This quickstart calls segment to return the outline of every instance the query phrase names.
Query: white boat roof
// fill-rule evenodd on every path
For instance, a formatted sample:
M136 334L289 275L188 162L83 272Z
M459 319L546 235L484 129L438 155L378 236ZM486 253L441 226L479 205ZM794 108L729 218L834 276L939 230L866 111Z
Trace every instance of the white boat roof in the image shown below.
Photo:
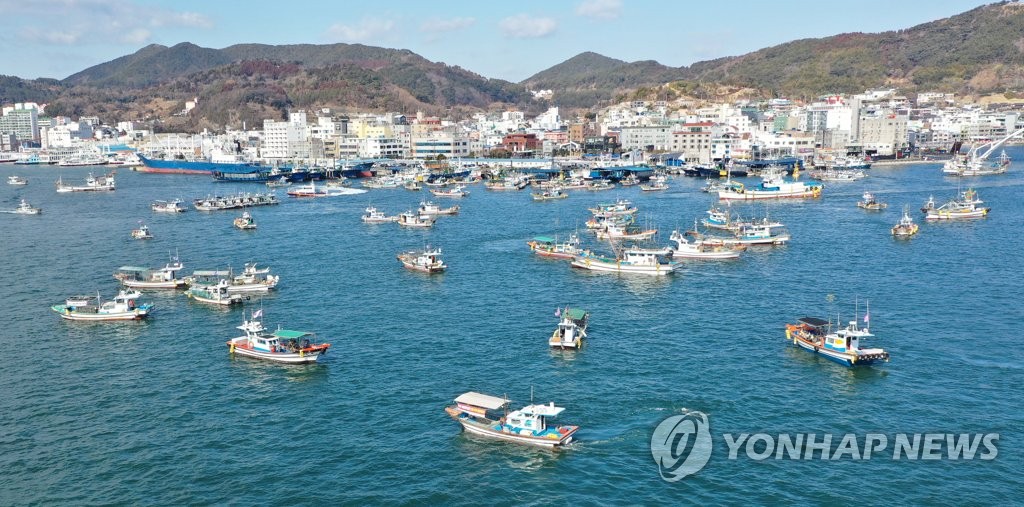
M491 410L499 409L509 403L509 401L505 399L479 393L475 392L468 392L458 396L455 400L456 403L461 403L479 407Z
M544 416L556 416L565 410L565 407L556 407L552 401L549 405L529 405L520 409L521 412L526 413Z

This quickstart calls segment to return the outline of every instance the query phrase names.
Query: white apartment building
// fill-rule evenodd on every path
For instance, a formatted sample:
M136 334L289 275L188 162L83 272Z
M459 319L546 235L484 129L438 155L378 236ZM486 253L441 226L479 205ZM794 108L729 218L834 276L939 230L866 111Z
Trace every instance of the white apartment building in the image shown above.
M637 150L666 151L672 151L672 128L666 125L660 125L658 126L646 126L624 127L620 130L620 143L622 151Z
M411 156L415 159L435 158L441 156L450 159L468 157L471 150L471 144L469 138L465 136L452 134L441 131L437 131L424 136L411 136Z
M264 120L263 138L261 148L261 154L264 159L304 159L310 157L310 146L305 111L289 112L289 119L286 121Z
M712 160L712 140L715 135L713 122L697 122L680 124L671 134L671 143L669 151L681 153L680 158L688 163L701 164L709 164Z

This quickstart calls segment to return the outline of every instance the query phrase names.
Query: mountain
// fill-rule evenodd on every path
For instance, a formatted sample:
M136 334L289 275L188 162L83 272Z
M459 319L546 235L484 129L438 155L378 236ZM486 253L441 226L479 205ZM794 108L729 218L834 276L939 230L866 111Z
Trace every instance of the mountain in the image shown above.
M872 34L851 33L822 38L797 40L742 55L695 63L689 67L669 67L651 61L627 63L591 53L584 53L530 77L522 83L532 89L556 89L555 101L572 106L613 100L641 88L657 88L673 81L687 81L689 90L698 82L760 89L765 96L783 96L808 99L827 93L851 93L878 86L894 86L908 92L919 90L953 92L963 95L982 94L1009 90L1024 91L1024 3L1001 2L979 7L957 15L902 30Z
M797 40L745 54L696 63L688 67L669 67L654 61L626 62L590 52L584 52L518 83L486 78L463 68L430 61L408 50L380 48L356 44L290 45L240 44L221 49L204 48L187 42L171 46L149 45L136 52L78 72L61 81L0 76L0 102L35 101L48 103L48 115L97 115L104 120L132 119L150 122L158 129L190 131L259 124L264 118L282 118L290 108L422 112L459 119L477 111L510 107L534 114L548 106L526 90L553 89L555 105L589 110L617 101L632 99L668 100L680 97L721 98L738 93L754 97L812 98L825 93L849 93L880 86L899 87L903 92L940 91L962 95L1001 94L1011 98L1024 95L1024 4L1003 2L982 6L954 16L902 30L874 34L852 33L822 38ZM198 106L187 115L178 114L191 98L199 98Z

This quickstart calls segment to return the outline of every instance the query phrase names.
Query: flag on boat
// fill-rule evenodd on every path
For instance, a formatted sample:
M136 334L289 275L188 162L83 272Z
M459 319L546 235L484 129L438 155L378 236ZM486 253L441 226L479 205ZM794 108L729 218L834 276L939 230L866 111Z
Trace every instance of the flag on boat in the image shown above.
M865 313L865 314L863 319L865 324L868 324L869 322L869 313Z
M261 309L254 312L253 311L252 318L254 319L260 317L262 314L262 309Z
M556 317L560 317L561 311L560 313L560 308L556 308L555 315Z

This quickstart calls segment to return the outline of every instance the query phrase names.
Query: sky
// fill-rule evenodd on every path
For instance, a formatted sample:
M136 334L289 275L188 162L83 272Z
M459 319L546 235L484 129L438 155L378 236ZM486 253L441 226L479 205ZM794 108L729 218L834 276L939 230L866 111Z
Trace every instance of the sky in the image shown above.
M423 1L277 0L0 0L0 47L4 47L0 74L32 79L39 77L63 78L94 65L124 56L154 43L170 46L184 41L215 49L241 43L286 44L353 43L410 50L430 60L456 65L486 77L518 82L587 50L624 61L653 60L668 66L682 66L705 60L738 55L797 39L822 37L851 32L879 32L902 29L960 13L990 2L963 0L859 0L855 2L735 0L721 3L703 0L523 0L512 2L445 0Z

